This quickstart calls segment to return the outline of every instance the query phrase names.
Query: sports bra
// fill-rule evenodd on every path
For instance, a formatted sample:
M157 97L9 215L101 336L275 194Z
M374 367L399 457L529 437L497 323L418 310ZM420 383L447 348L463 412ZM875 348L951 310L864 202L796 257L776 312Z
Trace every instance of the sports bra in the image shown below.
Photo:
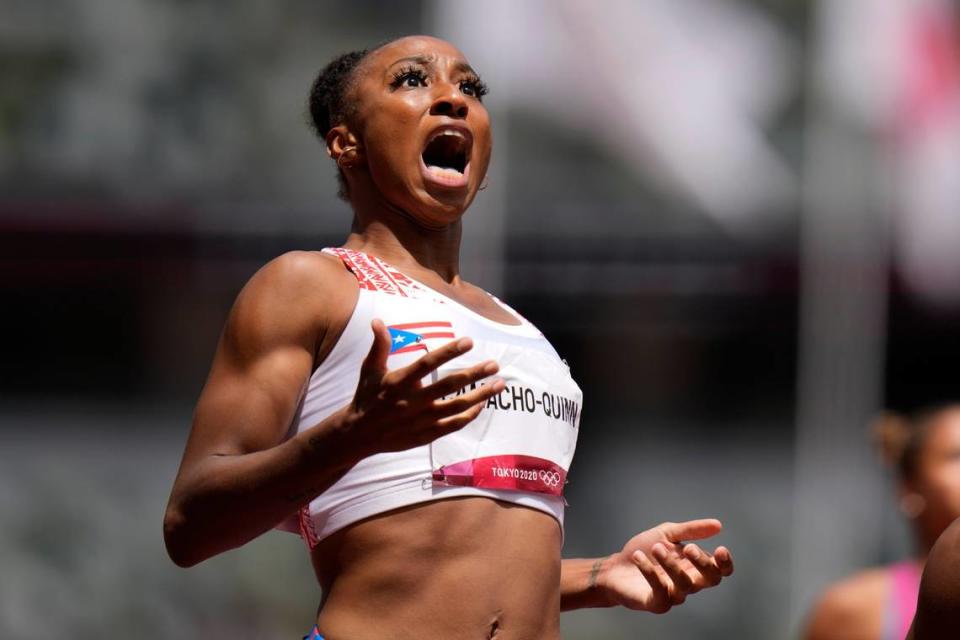
M371 319L380 318L390 331L392 343L386 364L389 370L403 367L451 340L467 336L473 339L474 349L450 361L425 380L425 384L488 359L497 360L506 388L488 401L476 419L462 429L427 444L403 451L376 454L360 461L330 487L299 510L299 531L310 548L331 534L359 520L405 506L458 496L484 496L536 509L555 517L562 530L565 503L562 494L576 445L583 395L566 365L539 330L499 300L493 299L518 319L514 326L490 320L410 277L375 256L344 248L327 248L323 252L337 257L358 280L359 293L355 308L337 343L312 375L289 435L309 429L352 401L358 382L361 365L372 343ZM292 531L292 521L280 526Z

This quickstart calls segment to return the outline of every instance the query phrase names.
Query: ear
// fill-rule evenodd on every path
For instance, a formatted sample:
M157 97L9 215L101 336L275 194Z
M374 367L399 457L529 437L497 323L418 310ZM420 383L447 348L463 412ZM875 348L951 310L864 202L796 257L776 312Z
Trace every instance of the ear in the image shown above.
M357 139L346 124L341 124L331 128L326 135L325 140L328 154L341 168L355 162L355 159L359 152L359 143Z

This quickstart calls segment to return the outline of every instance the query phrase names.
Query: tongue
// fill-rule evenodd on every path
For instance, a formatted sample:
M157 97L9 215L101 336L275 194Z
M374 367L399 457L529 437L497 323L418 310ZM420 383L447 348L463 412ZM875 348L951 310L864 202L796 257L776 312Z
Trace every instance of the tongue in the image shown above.
M453 168L436 166L437 165L428 165L424 163L424 169L427 179L433 183L458 188L464 187L467 183L467 179L465 174Z
M426 165L431 174L441 177L454 178L464 175L459 171L453 168L433 165Z

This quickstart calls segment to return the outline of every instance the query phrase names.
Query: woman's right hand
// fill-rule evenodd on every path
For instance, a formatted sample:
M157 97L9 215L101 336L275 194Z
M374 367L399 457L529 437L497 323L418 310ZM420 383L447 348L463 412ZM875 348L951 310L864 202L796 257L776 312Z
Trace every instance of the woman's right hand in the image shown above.
M425 444L465 426L477 417L488 400L503 390L504 381L497 379L450 398L446 397L497 373L499 368L495 361L486 361L448 375L429 385L424 385L422 380L445 364L469 351L474 346L471 338L461 338L425 355L409 365L393 371L388 371L387 360L391 346L390 333L381 320L374 319L371 326L374 334L373 344L362 365L358 387L352 402L343 412L340 424L342 435L350 440L363 457L378 453L403 450Z

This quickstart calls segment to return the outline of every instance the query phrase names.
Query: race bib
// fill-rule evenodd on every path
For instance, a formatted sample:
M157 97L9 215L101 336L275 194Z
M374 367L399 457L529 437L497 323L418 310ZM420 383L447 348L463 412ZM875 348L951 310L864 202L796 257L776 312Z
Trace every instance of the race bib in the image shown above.
M475 362L491 358L499 363L500 370L496 377L504 379L505 387L497 396L490 398L477 418L463 429L435 440L430 446L432 477L435 484L533 492L561 496L576 446L583 393L570 376L568 366L553 355L532 349L502 343L484 343L479 353L470 353ZM441 378L462 368L463 364L458 367L438 371ZM457 392L467 393L471 386ZM476 384L490 384L489 379Z

